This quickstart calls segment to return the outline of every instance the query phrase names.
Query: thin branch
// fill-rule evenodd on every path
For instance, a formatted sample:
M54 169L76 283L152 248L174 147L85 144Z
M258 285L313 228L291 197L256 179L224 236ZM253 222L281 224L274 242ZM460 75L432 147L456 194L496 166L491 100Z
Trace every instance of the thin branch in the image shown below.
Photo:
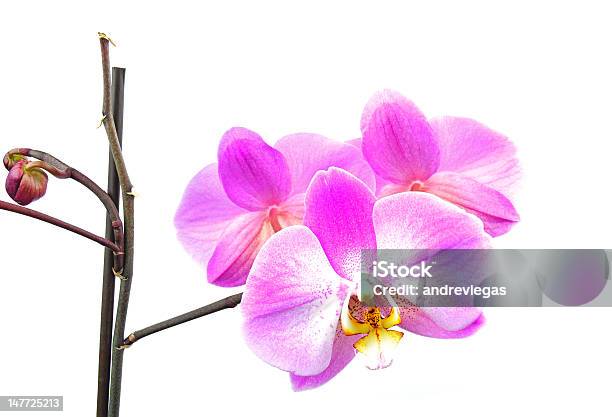
M121 252L121 248L117 245L109 240L94 234L86 230L43 213L21 206L0 200L0 209L16 213L40 220L77 234L102 245L117 253Z
M104 258L103 278L101 300L99 354L97 404L96 417L107 417L108 413L110 384L111 357L113 348L112 344L114 311L115 277L113 253L105 249ZM125 68L112 68L112 100L113 114L117 130L119 142L122 146L122 130L124 99ZM116 207L118 207L120 190L118 177L112 154L109 149L107 192ZM106 238L110 239L114 234L113 220L108 212L106 218Z
M125 255L123 273L125 279L121 281L117 305L116 317L113 338L113 344L115 348L112 355L110 396L109 401L109 417L118 417L119 413L123 364L123 350L118 348L123 343L132 280L134 256L134 195L132 191L132 186L123 157L112 110L112 84L109 52L110 40L104 33L98 33L100 43L103 75L103 122L115 164L122 192L124 227L124 249Z
M109 194L102 190L98 185L76 169L70 169L71 178L80 183L93 192L97 196L104 205L111 220L111 224L113 231L114 240L121 249L119 253L114 254L114 270L119 273L123 270L124 258L124 236L123 225L116 206Z
M99 33L99 37L101 49L103 76L103 122L108 137L109 143L119 178L119 182L125 194L131 192L132 186L127 170L117 132L112 109L112 81L110 64L109 49L110 40L104 33Z
M122 348L127 348L139 340L153 334L190 321L222 310L236 307L241 301L242 297L242 293L238 293L208 305L161 322L150 326L132 333L123 341Z
M63 179L69 178L74 180L84 186L94 194L102 203L111 219L112 223L114 238L113 240L120 250L114 253L114 268L117 273L120 273L123 267L124 250L123 225L118 211L117 206L111 197L93 181L84 174L61 161L52 155L42 151L25 148L17 148L6 153L9 157L17 155L35 158L42 162L41 167L56 177ZM37 162L34 162L29 165L35 166Z

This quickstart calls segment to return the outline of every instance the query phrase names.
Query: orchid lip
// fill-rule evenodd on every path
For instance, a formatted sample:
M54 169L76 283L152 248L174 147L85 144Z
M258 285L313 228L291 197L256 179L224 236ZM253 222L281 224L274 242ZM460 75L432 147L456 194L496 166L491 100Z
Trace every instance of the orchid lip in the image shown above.
M392 307L388 315L384 319L378 307L371 307L366 310L364 321L358 320L351 314L348 298L343 307L341 315L341 326L345 335L365 334L365 336L359 339L353 346L359 353L361 353L367 367L374 370L388 367L392 361L392 354L403 337L403 333L395 330L387 330L401 323L401 319L398 308Z

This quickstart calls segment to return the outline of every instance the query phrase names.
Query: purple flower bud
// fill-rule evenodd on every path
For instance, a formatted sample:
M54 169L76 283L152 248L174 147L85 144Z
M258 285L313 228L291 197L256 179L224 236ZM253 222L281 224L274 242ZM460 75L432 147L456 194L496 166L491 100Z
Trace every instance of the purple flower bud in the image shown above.
M14 165L18 162L23 160L28 161L28 158L22 155L18 154L13 154L12 151L5 154L3 159L3 163L6 169L10 171Z
M8 194L14 201L21 205L27 205L43 196L46 191L48 179L47 174L39 168L30 166L31 164L26 160L19 160L13 163L6 180L5 187Z
M10 170L12 167L13 163L11 159L10 159L8 154L9 153L5 154L3 159L3 163L7 170Z

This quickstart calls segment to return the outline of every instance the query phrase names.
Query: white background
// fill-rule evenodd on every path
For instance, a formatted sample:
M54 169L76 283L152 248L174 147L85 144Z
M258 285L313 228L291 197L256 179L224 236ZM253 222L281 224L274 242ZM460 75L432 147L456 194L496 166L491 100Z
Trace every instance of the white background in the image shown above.
M126 66L125 157L140 197L136 200L137 254L128 326L130 332L232 293L206 284L202 269L190 260L176 239L172 219L185 185L202 166L214 161L219 138L226 129L239 124L257 131L271 143L288 132L313 131L341 140L358 137L361 109L371 94L384 87L400 90L431 116L445 114L470 116L508 135L518 146L525 176L517 203L523 222L497 241L497 247L546 248L612 247L610 189L612 144L611 17L605 2L404 2L218 2L198 5L179 1L123 4L119 2L12 2L0 5L0 152L19 146L39 148L56 155L106 185L107 144L103 129L95 130L101 107L101 74L97 31L106 31L119 45L111 50L113 65ZM610 353L612 309L500 309L487 311L488 323L475 337L451 342L406 335L392 367L375 373L355 362L322 389L293 394L286 374L263 363L247 349L241 338L239 310L226 311L142 340L126 353L122 415L271 415L462 415L609 415ZM95 407L102 248L54 227L4 212L0 214L0 395L65 395L65 416L93 415ZM94 198L71 183L51 179L47 196L31 207L70 220L100 234L104 232L104 212Z

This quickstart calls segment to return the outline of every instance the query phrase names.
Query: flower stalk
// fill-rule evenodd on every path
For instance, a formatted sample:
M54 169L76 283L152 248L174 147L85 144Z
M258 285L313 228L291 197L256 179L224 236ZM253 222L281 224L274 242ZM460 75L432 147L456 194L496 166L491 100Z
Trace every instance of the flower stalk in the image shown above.
M59 179L71 179L81 184L93 193L104 205L112 223L113 233L112 239L117 248L114 252L114 270L120 274L123 268L124 256L124 252L123 225L116 205L109 195L92 180L84 174L61 161L52 155L45 152L26 148L14 148L5 155L4 161L20 160L29 157L39 160L30 162L29 161L28 166L39 169L42 169Z
M120 347L124 349L130 346L139 340L156 333L196 319L202 317L227 309L233 308L240 304L242 297L242 293L235 294L207 305L180 315L147 327L132 333L125 339Z
M4 210L27 216L53 225L77 234L108 248L115 253L119 253L122 249L116 244L109 240L94 234L86 230L46 214L15 204L0 200L0 210Z
M102 122L105 128L109 142L110 150L114 160L121 190L121 196L123 204L124 234L124 249L125 255L122 276L117 304L116 316L113 334L113 344L114 348L112 354L108 417L118 417L119 413L123 364L123 349L120 350L124 337L131 286L131 280L133 271L134 253L134 195L132 191L132 186L123 157L112 109L112 84L109 48L112 42L108 36L103 33L98 33L101 51L103 79L103 109Z
M113 333L115 286L116 279L112 251L106 250L104 254L104 262L101 301L99 348L98 381L96 417L107 417L108 413L110 384L111 362L113 347L112 341ZM112 72L112 108L118 136L119 144L122 145L123 114L125 69L113 67ZM119 205L120 189L118 176L112 153L109 148L107 193L117 208ZM107 212L106 221L106 238L110 239L114 232L112 217Z

